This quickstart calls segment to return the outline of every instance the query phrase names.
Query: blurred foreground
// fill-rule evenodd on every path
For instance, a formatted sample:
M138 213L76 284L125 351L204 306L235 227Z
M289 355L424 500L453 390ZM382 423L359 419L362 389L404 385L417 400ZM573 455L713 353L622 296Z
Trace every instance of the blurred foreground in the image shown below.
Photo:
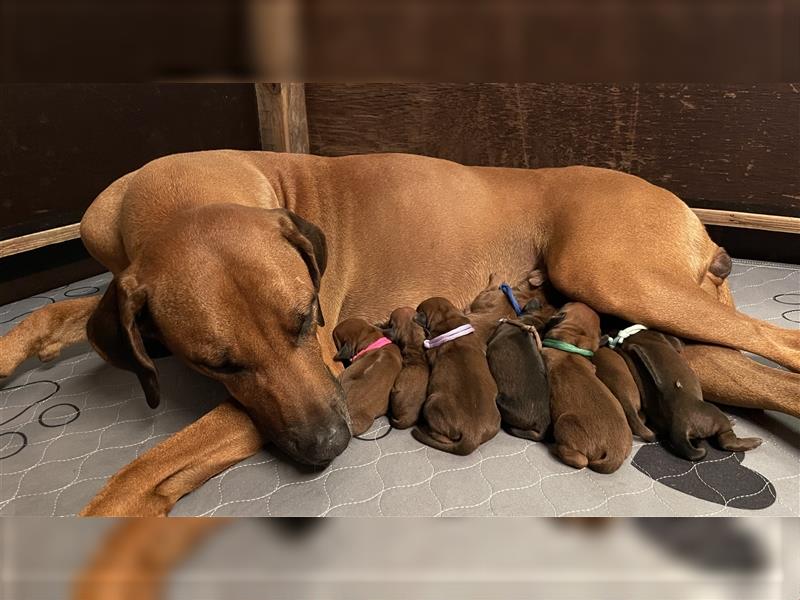
M800 523L787 519L483 519L279 520L237 519L99 520L7 519L0 522L2 538L2 599L76 598L88 600L315 598L516 598L648 600L677 599L798 600L798 580Z

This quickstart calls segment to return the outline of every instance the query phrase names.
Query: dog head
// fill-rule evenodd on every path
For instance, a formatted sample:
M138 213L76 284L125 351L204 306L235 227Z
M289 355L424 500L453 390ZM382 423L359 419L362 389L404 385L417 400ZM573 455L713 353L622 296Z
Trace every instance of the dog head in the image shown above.
M360 318L350 318L339 323L333 331L333 337L337 352L333 359L340 362L351 361L354 356L369 345L382 337L383 333L379 328Z
M513 310L508 300L500 286L503 282L496 274L492 273L487 286L479 293L471 303L469 309L469 313L484 313L493 314L505 311L513 315ZM547 302L544 292L541 288L546 280L543 270L534 270L529 273L526 278L516 284L512 290L519 304L523 306L532 299L538 299L543 306Z
M645 330L632 336L623 343L621 351L634 359L633 362L643 380L649 380L650 384L663 396L669 400L683 397L703 400L701 385L698 378L681 354L683 346L682 342L676 337L651 330Z
M389 337L402 348L411 347L417 347L421 349L425 336L425 330L415 321L416 311L410 307L401 307L396 309L391 313L389 321Z
M441 297L433 297L424 301L417 307L414 322L421 326L429 336L436 336L455 328L470 323L469 319L448 300Z
M110 362L137 375L151 407L159 405L159 389L156 368L146 350L147 337L155 338L194 369L223 383L232 395L247 409L263 436L299 462L318 465L326 464L345 449L350 437L342 389L322 359L317 328L324 323L319 293L327 258L325 237L317 227L285 209L268 210L229 204L215 204L193 209L152 235L138 253L136 262L113 281L88 324L88 337L97 351Z
M587 350L596 351L599 346L600 334L600 322L599 315L585 304L578 302L568 302L544 325L547 337L569 343Z

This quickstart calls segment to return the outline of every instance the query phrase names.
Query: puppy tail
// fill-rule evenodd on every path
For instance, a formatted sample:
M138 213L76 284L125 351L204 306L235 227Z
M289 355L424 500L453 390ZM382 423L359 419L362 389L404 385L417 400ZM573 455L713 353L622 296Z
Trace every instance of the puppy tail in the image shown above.
M738 452L751 450L761 445L762 439L757 437L743 438L737 437L733 430L729 430L717 434L716 439L717 445L722 449L734 452Z

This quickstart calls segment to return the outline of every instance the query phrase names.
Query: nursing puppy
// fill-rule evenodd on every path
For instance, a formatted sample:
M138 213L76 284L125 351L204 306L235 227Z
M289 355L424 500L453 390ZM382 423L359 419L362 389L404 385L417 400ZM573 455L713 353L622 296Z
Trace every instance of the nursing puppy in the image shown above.
M598 350L600 334L599 316L585 304L572 302L565 304L553 320L560 319L546 334L543 352L550 389L550 403L556 454L564 463L577 468L588 467L600 473L611 473L619 468L631 450L632 435L620 403L595 375L595 367L584 354ZM566 349L558 349L550 346L560 346Z
M639 389L623 357L612 349L604 346L597 350L591 360L596 369L596 375L618 400L625 414L629 426L633 433L645 441L650 442L654 441L656 437L655 433L644 424L644 415L641 409L641 399Z
M554 311L551 307L542 308L538 299L533 299L526 304L522 315L502 321L496 328L487 345L486 355L490 370L498 388L497 403L503 426L513 436L543 442L551 425L549 389L539 334Z
M477 336L485 344L493 333L498 324L498 320L502 318L510 318L516 316L516 311L509 299L500 287L504 282L494 272L490 277L488 285L472 301L466 314L474 328ZM523 307L530 301L535 299L539 301L541 309L547 319L555 313L555 309L548 301L544 285L546 281L546 273L539 268L530 272L526 278L516 284L511 290L519 306Z
M350 417L350 426L352 435L357 436L368 430L376 418L388 412L390 391L402 367L402 360L399 348L384 336L380 329L359 318L350 318L339 323L333 331L333 339L338 351L333 360L344 362L352 361L340 376L340 382L345 393L346 401Z
M500 416L495 401L497 389L488 366L481 341L472 333L441 343L440 336L461 327L470 325L470 320L446 299L435 297L425 301L418 306L415 319L425 330L430 342L426 357L431 367L426 400L422 408L420 421L412 433L415 439L434 448L455 454L466 455L474 451L479 445L495 436L500 429Z
M410 307L401 307L391 313L389 322L391 339L399 347L402 357L402 369L396 379L390 395L390 421L393 427L404 429L416 423L422 406L426 398L429 374L429 367L423 346L425 330L413 320L417 311Z
M733 431L730 421L716 406L704 401L699 380L681 355L682 343L676 338L649 329L635 334L626 339L621 347L621 352L631 371L639 389L647 421L671 446L680 456L689 460L699 460L705 457L707 448L695 446L693 440L711 438L720 449L736 452L750 450L761 444L761 438L738 438Z

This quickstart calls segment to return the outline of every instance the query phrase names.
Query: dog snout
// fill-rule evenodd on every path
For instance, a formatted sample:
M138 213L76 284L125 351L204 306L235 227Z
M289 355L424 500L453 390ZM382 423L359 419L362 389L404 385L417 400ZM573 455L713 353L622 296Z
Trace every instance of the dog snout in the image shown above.
M301 444L298 450L300 460L309 464L322 466L328 464L345 450L351 438L349 426L343 417L338 415L324 425L317 427L304 444Z

